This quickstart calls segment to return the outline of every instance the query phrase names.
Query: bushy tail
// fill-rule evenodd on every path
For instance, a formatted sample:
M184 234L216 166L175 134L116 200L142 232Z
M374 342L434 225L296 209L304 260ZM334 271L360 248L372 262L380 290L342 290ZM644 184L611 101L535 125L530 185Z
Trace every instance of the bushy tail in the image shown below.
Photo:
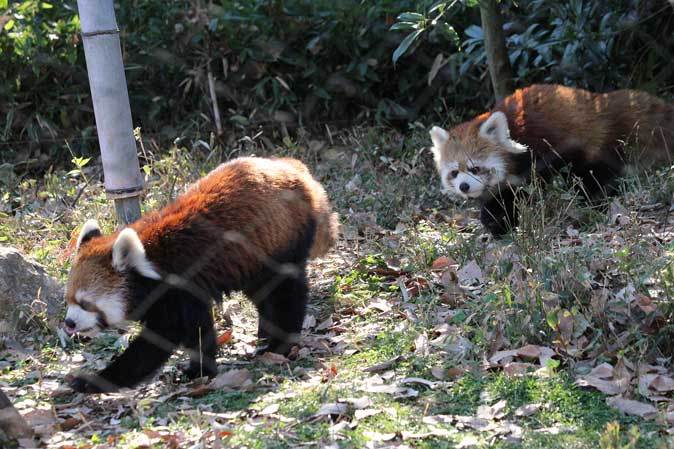
M652 154L651 158L653 162L668 163L670 164L674 162L674 104L657 99L655 99L642 119L649 125L645 127L645 133L640 131L640 136L641 142L648 146Z
M313 244L309 256L310 259L318 258L324 256L335 244L338 237L339 229L339 217L337 213L328 209L320 214L316 218L316 231Z
M630 158L630 163L646 167L654 164L669 163L674 162L674 104L665 101L642 91L630 90L619 90L604 95L607 101L601 108L613 118L612 123L614 135L624 141L635 152Z

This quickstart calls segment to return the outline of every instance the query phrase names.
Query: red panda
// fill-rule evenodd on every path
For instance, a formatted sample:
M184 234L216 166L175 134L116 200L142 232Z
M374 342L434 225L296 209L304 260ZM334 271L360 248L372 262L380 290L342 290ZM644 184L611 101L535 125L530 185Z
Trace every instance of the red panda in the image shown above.
M334 245L338 230L338 215L333 212L325 190L312 176L306 166L297 160L245 157L222 164L161 210L148 214L119 232L104 236L95 220L87 221L80 231L66 289L67 312L64 325L67 332L94 335L102 329L119 325L127 320L140 321L144 327L127 349L106 368L95 374L80 373L68 378L71 387L78 392L102 392L135 385L150 375L166 361L176 347L183 346L191 357L185 376L215 375L216 338L211 313L211 304L232 291L243 291L255 305L259 314L258 336L268 342L266 350L285 353L297 342L305 315L308 287L305 267L308 259L323 256Z
M606 190L612 180L624 174L626 163L635 161L645 165L671 163L674 146L674 106L646 93L634 90L622 90L601 94L595 94L585 90L557 85L533 85L516 91L496 104L493 110L480 115L447 131L437 126L431 129L432 150L444 191L461 197L478 199L482 204L480 217L483 224L493 235L500 236L517 225L516 187L529 182L533 173L545 181L564 167L568 165L572 174L580 178L586 191L591 196Z

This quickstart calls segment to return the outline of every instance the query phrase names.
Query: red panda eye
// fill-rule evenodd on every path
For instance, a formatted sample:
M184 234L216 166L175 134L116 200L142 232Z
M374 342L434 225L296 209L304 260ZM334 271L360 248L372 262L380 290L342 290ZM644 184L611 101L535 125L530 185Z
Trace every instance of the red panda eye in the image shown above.
M472 167L468 170L473 174L478 174L480 171L480 167L478 166L473 166L475 167Z
M456 178L458 175L459 171L458 170L454 170L450 172L452 178Z
M95 310L95 308L92 303L85 301L81 301L77 303L84 311L91 312Z

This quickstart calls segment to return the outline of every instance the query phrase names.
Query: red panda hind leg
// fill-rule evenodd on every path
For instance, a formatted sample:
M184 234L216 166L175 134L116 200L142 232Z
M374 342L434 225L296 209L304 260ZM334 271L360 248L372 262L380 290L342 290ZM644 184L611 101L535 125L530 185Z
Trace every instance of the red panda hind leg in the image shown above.
M267 284L255 290L244 291L256 306L258 313L258 338L266 341L266 346L260 346L259 353L268 351L287 355L293 345L298 344L306 311L306 306L308 298L308 284L305 265L297 267L297 272L291 275L285 276L278 275L267 282Z

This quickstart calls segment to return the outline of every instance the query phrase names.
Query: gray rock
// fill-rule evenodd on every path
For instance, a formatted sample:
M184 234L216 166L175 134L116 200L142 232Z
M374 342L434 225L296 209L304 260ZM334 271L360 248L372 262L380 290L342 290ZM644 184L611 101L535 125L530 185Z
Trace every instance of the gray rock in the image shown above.
M42 323L53 327L57 321L64 303L63 298L63 288L57 281L47 274L44 267L21 254L17 249L6 246L0 246L0 333L26 329L35 319L46 318Z

